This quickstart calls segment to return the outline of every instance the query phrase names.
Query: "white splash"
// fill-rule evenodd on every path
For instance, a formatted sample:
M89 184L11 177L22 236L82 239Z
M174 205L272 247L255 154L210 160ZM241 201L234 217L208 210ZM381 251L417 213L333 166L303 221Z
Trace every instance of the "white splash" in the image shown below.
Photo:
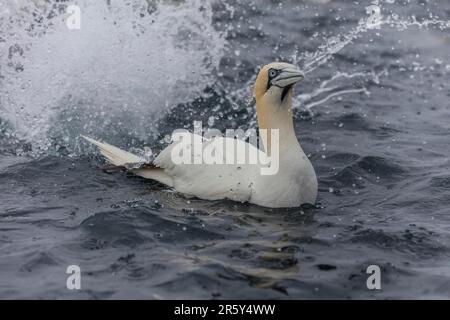
M212 12L209 2L200 0L177 3L157 3L150 14L147 9L148 3L144 1L93 1L84 0L77 1L81 15L81 30L70 30L66 24L66 5L52 1L20 1L15 4L8 0L0 0L0 7L4 9L0 14L0 104L1 118L11 123L18 138L31 142L35 150L45 151L51 143L49 136L52 131L76 125L80 131L110 134L107 127L121 128L122 122L127 121L133 125L122 126L126 132L131 131L135 137L143 137L152 132L152 119L161 115L164 110L180 103L189 101L201 94L204 88L214 80L213 73L222 55L225 44L224 36L212 26ZM43 19L36 23L33 14ZM76 139L69 135L65 139Z
M396 28L399 31L404 31L411 27L416 27L420 29L424 29L433 27L442 30L450 29L450 21L435 19L423 19L419 22L415 16L402 18L395 14L392 14L385 17L381 15L380 11L372 9L378 5L370 5L369 16L361 18L356 26L345 34L330 37L313 52L305 52L298 56L293 63L297 64L303 68L306 75L330 60L336 54L359 38L365 33L377 29L384 27ZM375 11L376 16L373 15Z

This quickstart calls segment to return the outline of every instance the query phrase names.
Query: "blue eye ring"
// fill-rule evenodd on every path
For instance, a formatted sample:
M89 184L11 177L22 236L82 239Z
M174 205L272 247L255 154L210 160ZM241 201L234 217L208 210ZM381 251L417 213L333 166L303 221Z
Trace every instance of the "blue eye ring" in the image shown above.
M268 71L268 75L270 79L271 79L277 76L278 72L278 70L274 69L269 69Z

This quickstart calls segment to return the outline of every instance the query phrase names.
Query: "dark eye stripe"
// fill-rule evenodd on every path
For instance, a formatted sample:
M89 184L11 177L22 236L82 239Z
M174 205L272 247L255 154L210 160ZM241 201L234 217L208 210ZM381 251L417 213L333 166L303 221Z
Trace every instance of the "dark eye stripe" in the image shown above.
M271 85L271 80L272 79L268 78L267 87L266 91L269 90L272 84Z
M272 68L268 70L268 80L267 87L266 91L269 90L272 85L271 82L271 80L277 76L279 74L280 70L274 69L273 70ZM272 77L271 75L272 73Z

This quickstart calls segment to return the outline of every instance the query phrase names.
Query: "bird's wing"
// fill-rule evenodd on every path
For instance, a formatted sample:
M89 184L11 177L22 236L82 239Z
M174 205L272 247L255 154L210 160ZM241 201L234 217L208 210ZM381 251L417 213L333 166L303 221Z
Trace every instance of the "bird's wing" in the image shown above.
M252 192L254 183L260 172L260 165L257 163L253 164L249 164L247 159L242 159L243 154L241 150L246 150L247 154L253 153L262 158L267 158L264 152L260 151L254 146L238 139L218 137L203 142L201 151L205 157L205 154L213 155L216 160L216 164L210 164L204 163L205 159L203 157L203 163L199 164L193 164L194 155L199 151L192 147L186 152L190 152L191 163L180 163L174 160L176 143L173 143L163 150L154 161L155 165L164 169L165 173L171 177L174 182L173 186L178 192L208 200L221 199L227 198L237 201L246 201L250 199ZM233 152L227 143L234 143L235 147ZM227 164L227 159L232 159L234 155L233 164ZM241 163L236 161L236 156L240 157ZM195 135L190 134L193 142Z
M218 137L210 140L201 142L201 146L198 151L193 144L187 151L192 161L188 163L180 163L176 161L174 150L178 144L173 143L163 150L157 157L152 164L146 163L146 160L109 144L101 142L82 136L88 141L98 146L103 156L111 163L116 166L122 166L139 176L158 181L169 186L186 195L211 200L228 198L237 201L247 201L251 198L256 182L260 174L261 162L268 163L266 154L250 144L238 139ZM209 154L215 159L216 163L206 163L194 164L194 155L200 153L201 160L205 162L205 156ZM250 154L256 157L256 161L250 165L249 160ZM195 137L202 137L190 133L192 143ZM228 160L233 164L227 164Z

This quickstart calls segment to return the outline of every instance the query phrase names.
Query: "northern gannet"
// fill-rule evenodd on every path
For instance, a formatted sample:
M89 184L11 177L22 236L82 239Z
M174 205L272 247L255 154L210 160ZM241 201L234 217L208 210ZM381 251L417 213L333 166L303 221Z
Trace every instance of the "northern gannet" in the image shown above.
M228 142L236 143L238 151L240 146L256 152L262 161L257 164L184 164L173 160L174 142L166 147L150 164L143 158L122 150L114 146L83 136L87 140L97 146L107 161L116 166L123 166L138 176L158 181L189 197L196 197L207 200L229 199L241 202L247 202L266 207L276 208L287 207L296 207L306 203L314 204L316 200L318 185L314 169L299 143L294 130L292 111L292 87L304 78L303 73L292 64L276 62L264 66L258 74L254 88L254 92L259 129L278 129L279 140L270 135L261 135L264 151L242 140L225 137L218 137L208 140L200 140L202 147L214 151L214 155L225 158L228 151L222 148ZM278 167L275 174L263 175L261 171L262 167L270 168L276 152L278 156ZM198 135L189 133L194 140Z

